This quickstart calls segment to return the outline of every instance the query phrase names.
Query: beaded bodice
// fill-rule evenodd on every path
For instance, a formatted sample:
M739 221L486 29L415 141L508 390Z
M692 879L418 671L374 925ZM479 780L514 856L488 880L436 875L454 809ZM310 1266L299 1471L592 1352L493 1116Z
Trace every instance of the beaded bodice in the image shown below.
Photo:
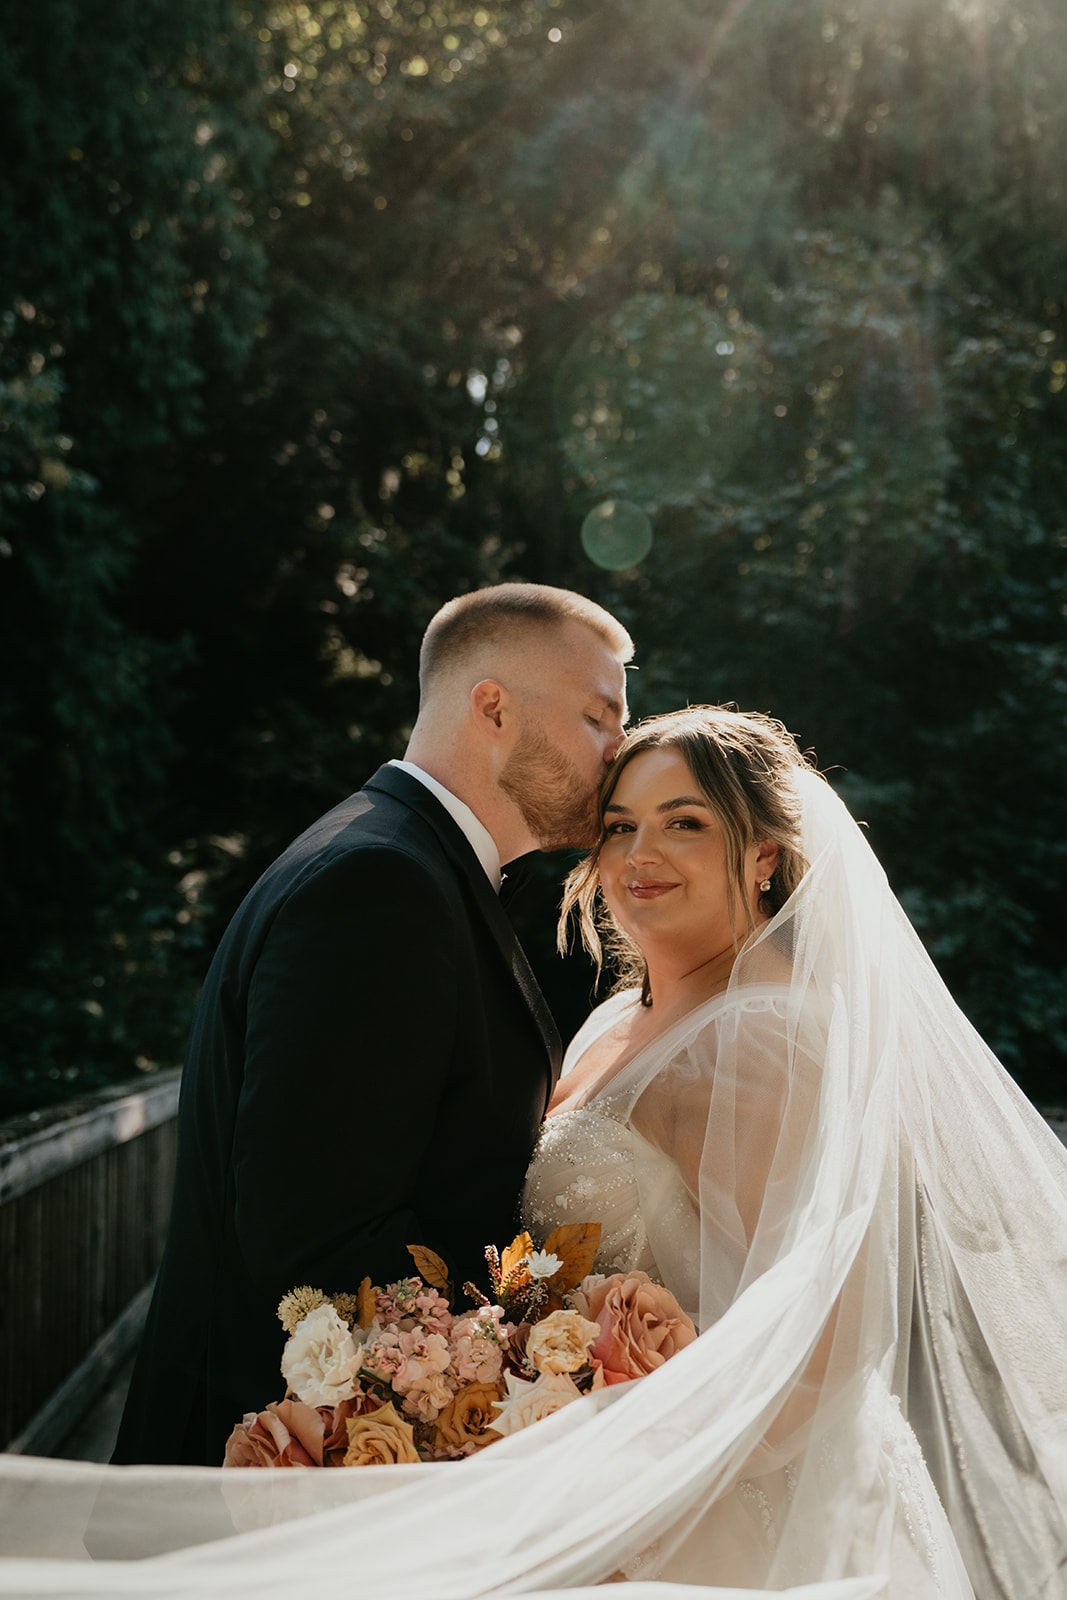
M683 1304L696 1310L699 1294L699 1251L697 1215L674 1161L652 1146L626 1119L624 1104L607 1094L585 1105L548 1116L527 1175L522 1205L523 1224L539 1243L562 1222L600 1222L603 1235L594 1270L604 1273L639 1270L668 1285Z
M560 1222L600 1221L603 1231L595 1270L609 1272L653 1269L640 1202L631 1130L602 1103L559 1112L546 1120L528 1172L523 1199L523 1223L539 1242Z

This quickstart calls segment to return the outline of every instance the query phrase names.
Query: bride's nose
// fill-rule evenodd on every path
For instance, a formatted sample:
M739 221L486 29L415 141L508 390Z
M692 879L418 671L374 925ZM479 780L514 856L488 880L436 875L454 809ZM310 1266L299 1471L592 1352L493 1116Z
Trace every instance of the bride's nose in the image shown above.
M662 858L662 853L657 839L651 830L638 825L629 836L627 856L630 861L636 864L645 861L658 860Z

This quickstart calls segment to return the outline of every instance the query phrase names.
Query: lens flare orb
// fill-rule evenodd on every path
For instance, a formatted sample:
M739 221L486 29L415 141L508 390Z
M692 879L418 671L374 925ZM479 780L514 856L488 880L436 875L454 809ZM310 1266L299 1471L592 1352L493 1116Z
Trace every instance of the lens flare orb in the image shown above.
M582 523L580 537L583 551L597 566L610 571L621 571L637 566L648 554L652 547L653 533L650 518L641 507L627 500L608 499L601 502L590 511Z

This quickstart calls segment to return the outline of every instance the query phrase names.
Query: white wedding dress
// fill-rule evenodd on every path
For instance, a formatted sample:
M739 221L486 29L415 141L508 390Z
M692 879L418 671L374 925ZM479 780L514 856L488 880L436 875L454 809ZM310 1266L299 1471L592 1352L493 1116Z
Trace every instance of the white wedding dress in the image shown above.
M0 1596L302 1599L326 1593L389 1600L445 1600L529 1592L574 1597L622 1571L634 1600L748 1600L755 1592L830 1600L1067 1600L1067 1154L955 1007L845 808L822 780L798 771L808 872L790 900L739 955L727 990L622 1066L605 1091L548 1121L528 1182L526 1214L535 1235L562 1219L602 1221L602 1269L643 1269L669 1285L702 1332L648 1378L599 1391L462 1463L315 1472L101 1467L0 1457ZM593 1016L570 1059L631 1000L620 996ZM441 1162L493 1159L491 1127L465 1153L442 1152ZM359 1130L350 1130L353 1183L359 1182Z
M744 1271L746 1251L735 1246L736 1204L725 1188L716 1188L722 1215L702 1218L699 1187L663 1145L663 1106L699 1100L702 1071L714 1074L720 1029L734 1030L739 1011L768 1054L788 1046L789 987L773 983L712 998L635 1056L607 1086L548 1117L529 1171L523 1203L523 1221L535 1238L543 1238L559 1223L597 1219L604 1229L594 1271L605 1274L642 1270L667 1287L700 1328L719 1320L735 1297ZM891 1565L887 1595L902 1600L967 1591L944 1515L913 1431L876 1374L865 1392L797 1458L774 1465L769 1453L758 1475L741 1477L709 1505L677 1549L668 1554L664 1540L637 1556L626 1572L688 1582L760 1589L817 1580L823 1573L822 1537L797 1505L802 1462L809 1500L836 1495L843 1462L876 1447L879 1510L893 1526L886 1543ZM573 1041L564 1064L564 1077L579 1065L583 1054L639 1001L636 991L615 996L597 1010ZM868 1553L869 1528L856 1526L861 1558ZM702 1260L711 1233L715 1239L714 1260Z

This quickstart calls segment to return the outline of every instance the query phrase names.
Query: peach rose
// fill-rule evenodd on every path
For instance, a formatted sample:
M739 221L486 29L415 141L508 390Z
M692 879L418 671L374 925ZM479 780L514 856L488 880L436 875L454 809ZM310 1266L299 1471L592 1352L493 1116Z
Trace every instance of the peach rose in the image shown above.
M581 1287L589 1316L599 1323L600 1333L590 1348L590 1358L602 1368L604 1381L608 1386L646 1375L697 1338L697 1329L667 1288L652 1281L646 1273L638 1271L614 1275L590 1287L587 1280Z
M347 1420L348 1445L343 1464L347 1466L378 1465L418 1462L420 1458L415 1448L413 1427L400 1416L390 1402L371 1413Z
M224 1467L244 1468L259 1467L321 1467L323 1463L323 1446L326 1429L323 1414L298 1400L285 1400L270 1404L263 1412L246 1414L234 1428L225 1446Z
M581 1397L580 1392L567 1374L544 1373L533 1383L506 1373L507 1397L495 1403L496 1418L492 1424L494 1432L503 1437L514 1433L550 1415Z
M573 1372L588 1364L590 1347L601 1332L599 1323L587 1319L576 1310L556 1310L536 1323L530 1330L526 1344L526 1357L539 1372L557 1374Z
M455 1457L470 1455L496 1440L499 1436L495 1431L494 1404L503 1398L505 1391L502 1383L476 1383L461 1388L436 1420L433 1439L433 1450Z

